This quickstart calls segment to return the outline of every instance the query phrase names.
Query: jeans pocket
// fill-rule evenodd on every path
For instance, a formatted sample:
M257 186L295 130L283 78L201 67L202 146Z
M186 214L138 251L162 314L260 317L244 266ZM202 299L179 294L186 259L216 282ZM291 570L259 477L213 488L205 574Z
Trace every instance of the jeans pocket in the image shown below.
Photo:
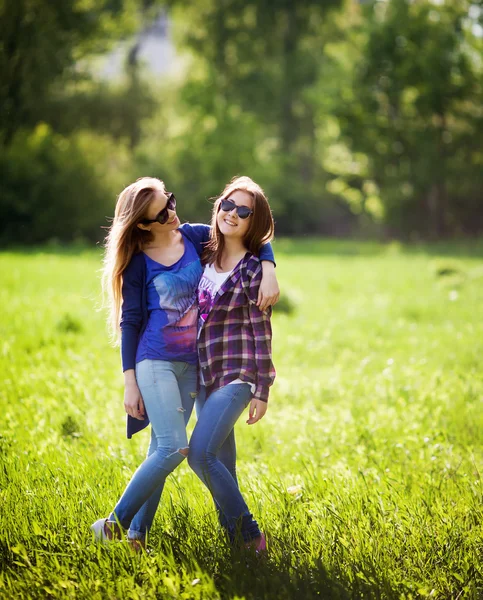
M242 402L245 409L249 404L252 397L251 388L250 384L243 382L244 383L229 384L228 388L229 387L235 387L237 388L232 398L232 402L236 401L237 402Z

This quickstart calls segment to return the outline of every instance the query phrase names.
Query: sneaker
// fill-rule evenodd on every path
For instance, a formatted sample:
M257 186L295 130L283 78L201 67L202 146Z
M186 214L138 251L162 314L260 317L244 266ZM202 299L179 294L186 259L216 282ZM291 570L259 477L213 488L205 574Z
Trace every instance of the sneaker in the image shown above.
M146 548L146 543L145 539L132 538L128 538L128 543L130 548L134 553L139 554L144 553L144 552L148 553L147 549Z
M254 539L249 542L245 543L245 548L249 550L254 550L257 557L261 557L266 555L267 551L266 537L262 532L259 537Z
M266 537L262 532L260 538L258 545L255 550L257 555L263 555L267 553Z
M106 544L115 539L121 539L122 534L119 527L116 523L110 523L107 518L101 518L91 525L90 529L93 532L95 541L102 542L100 543Z

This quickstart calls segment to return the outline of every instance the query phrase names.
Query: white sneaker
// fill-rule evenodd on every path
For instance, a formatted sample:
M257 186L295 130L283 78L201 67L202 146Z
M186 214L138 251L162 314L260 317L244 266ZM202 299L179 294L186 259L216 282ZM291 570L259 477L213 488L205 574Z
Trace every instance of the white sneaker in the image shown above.
M93 532L95 541L104 543L105 545L111 541L108 537L105 531L105 524L108 518L100 518L90 526L91 531Z

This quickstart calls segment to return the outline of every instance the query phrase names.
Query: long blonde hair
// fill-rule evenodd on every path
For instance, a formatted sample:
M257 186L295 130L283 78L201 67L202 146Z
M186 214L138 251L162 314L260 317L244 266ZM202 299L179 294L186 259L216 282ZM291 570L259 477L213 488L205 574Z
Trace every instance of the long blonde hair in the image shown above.
M220 209L221 200L228 197L236 191L244 191L253 197L253 214L249 217L250 225L242 242L250 253L258 255L262 245L271 241L274 235L274 222L268 200L262 188L250 178L246 176L234 177L231 182L226 185L222 193L213 206L210 240L206 245L202 257L202 263L207 264L214 264L221 267L221 261L224 248L224 238L217 224L217 215Z
M108 321L113 341L118 343L120 329L119 325L122 301L122 292L123 274L134 254L140 252L153 238L151 232L141 229L136 225L143 219L150 204L157 192L165 193L164 183L160 179L149 177L143 177L126 187L118 196L116 205L114 218L105 241L105 249L103 261L102 284L105 299L107 295L109 312Z

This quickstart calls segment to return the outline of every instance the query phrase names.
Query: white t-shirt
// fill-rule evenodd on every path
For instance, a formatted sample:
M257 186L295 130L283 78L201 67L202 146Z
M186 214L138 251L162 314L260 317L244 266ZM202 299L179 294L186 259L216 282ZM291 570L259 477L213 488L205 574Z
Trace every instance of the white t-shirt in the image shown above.
M204 270L197 289L198 297L199 314L198 335L212 307L214 299L219 289L230 275L232 271L226 272L218 273L213 264L204 266Z
M232 271L218 273L215 268L214 264L207 264L204 269L198 288L199 321L198 328L198 338L202 327L213 305L214 300L217 293L223 284L230 275ZM238 378L229 384L247 383ZM203 375L200 368L200 383L204 385ZM253 384L249 384L251 388L252 393L255 393L256 386Z

